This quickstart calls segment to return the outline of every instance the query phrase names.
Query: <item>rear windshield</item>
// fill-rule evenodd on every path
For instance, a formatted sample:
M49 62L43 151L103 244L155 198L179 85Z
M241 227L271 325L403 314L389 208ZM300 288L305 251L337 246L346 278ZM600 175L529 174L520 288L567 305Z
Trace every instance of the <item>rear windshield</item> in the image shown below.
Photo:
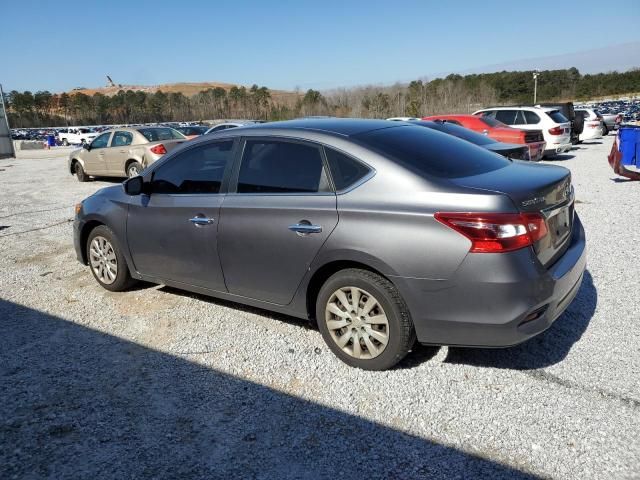
M420 175L433 176L443 178L457 178L486 173L508 166L511 162L503 157L455 137L426 128L417 126L399 126L366 132L355 137L371 148L407 167Z
M507 125L491 117L483 116L479 117L481 121L488 125L492 127L507 127Z
M183 139L185 138L181 133L171 128L164 127L162 128L147 128L139 129L139 132L150 142L160 141L164 140Z
M547 112L547 115L553 120L557 123L567 123L569 120L558 110L553 110L555 111L551 111Z
M425 122L420 121L411 123L436 130L462 139L481 146L498 142L484 135L475 132L466 128L448 122L436 121L432 122L424 121Z

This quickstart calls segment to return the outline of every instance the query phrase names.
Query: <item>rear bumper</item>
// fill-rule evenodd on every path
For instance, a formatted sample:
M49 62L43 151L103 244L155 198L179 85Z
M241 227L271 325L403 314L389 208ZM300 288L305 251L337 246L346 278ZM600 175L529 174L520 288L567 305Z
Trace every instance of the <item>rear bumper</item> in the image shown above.
M537 161L541 160L544 154L545 150L546 142L536 142L527 144L529 148L529 155L531 161Z
M565 153L571 150L573 146L570 142L566 143L567 142L562 142L558 143L547 143L547 149L545 150L545 154Z
M561 258L548 270L542 266L530 248L504 254L469 254L454 277L449 280L408 279L401 277L392 278L405 298L411 312L419 342L426 344L484 347L505 347L519 344L544 331L564 312L579 291L586 264L586 246L584 229L576 214L570 246Z

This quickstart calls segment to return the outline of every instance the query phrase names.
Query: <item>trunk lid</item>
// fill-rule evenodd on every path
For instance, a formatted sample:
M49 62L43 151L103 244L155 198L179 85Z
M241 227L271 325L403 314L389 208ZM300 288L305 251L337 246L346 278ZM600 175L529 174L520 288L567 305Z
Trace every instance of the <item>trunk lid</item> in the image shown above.
M534 245L534 249L541 263L548 267L562 255L568 246L573 225L574 207L574 199L570 171L565 168L551 165L542 165L516 161L504 168L479 175L452 179L455 184L464 187L496 192L506 195L512 200L519 211L541 213L545 218L548 230L548 234Z

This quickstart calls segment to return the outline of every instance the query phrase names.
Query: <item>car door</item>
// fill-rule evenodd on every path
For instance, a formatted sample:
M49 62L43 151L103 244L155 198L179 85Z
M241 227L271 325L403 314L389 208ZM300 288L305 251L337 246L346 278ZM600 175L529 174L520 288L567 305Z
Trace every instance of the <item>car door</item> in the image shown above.
M220 213L219 238L220 258L229 293L282 305L290 303L298 286L318 252L337 224L336 195L330 187L322 149L316 144L285 139L252 137L245 139L241 161L236 171L230 192L225 198Z
M126 131L115 131L111 140L110 147L106 149L105 156L106 164L106 168L109 175L118 176L126 176L125 167L126 160L130 158L129 150L133 140L133 133Z
M135 268L139 273L159 279L219 291L226 291L218 254L218 238L219 212L225 192L224 180L228 175L233 162L234 140L220 140L195 146L161 162L145 176L149 194L131 196L127 221L127 240Z
M85 172L91 175L102 175L106 174L106 166L105 153L108 148L111 132L105 132L94 139L90 144L90 149L83 151L83 157Z

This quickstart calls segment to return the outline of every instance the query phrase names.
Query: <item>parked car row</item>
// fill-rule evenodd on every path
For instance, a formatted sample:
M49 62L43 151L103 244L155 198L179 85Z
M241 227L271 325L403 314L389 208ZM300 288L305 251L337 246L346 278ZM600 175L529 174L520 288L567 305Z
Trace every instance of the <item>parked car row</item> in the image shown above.
M445 121L390 121L325 118L235 126L187 141L181 133L167 127L153 127L151 136L138 129L116 129L97 136L74 165L107 148L153 150L159 141L168 152L125 183L104 188L77 205L73 238L78 260L88 266L99 285L110 291L125 290L141 279L315 321L330 350L348 365L370 370L390 369L412 350L414 343L483 347L503 347L518 344L546 330L572 302L578 291L586 264L585 233L574 207L574 192L569 171L563 167L510 160L492 152L491 137ZM551 121L568 128L553 112L534 110L546 130ZM159 139L162 128L172 131L183 138ZM529 149L527 142L514 145L524 155ZM104 151L102 168L108 168L110 154ZM479 137L490 143L474 146ZM122 172L120 159L113 170ZM127 145L117 145L126 135Z

